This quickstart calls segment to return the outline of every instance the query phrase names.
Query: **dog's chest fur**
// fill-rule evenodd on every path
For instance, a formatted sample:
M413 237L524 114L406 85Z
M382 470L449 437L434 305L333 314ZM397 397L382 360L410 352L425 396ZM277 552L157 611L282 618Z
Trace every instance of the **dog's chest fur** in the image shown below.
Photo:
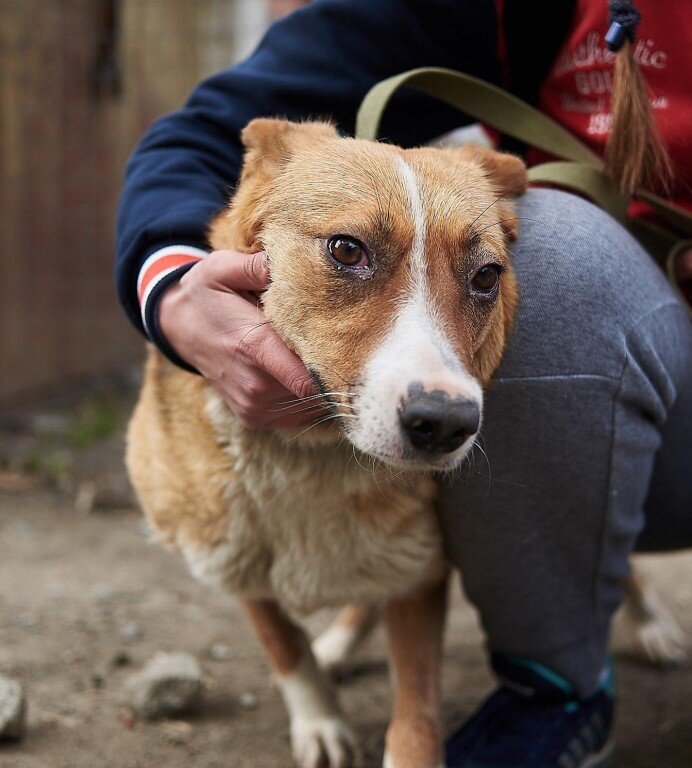
M354 601L380 602L405 593L444 572L444 558L433 504L436 486L431 480L412 474L396 478L393 470L372 472L346 443L306 443L299 438L293 442L274 433L250 432L240 427L219 396L211 393L206 411L223 447L232 459L234 479L228 486L228 537L206 553L182 547L194 572L203 579L221 583L233 591L249 597L273 597L293 611L304 612Z

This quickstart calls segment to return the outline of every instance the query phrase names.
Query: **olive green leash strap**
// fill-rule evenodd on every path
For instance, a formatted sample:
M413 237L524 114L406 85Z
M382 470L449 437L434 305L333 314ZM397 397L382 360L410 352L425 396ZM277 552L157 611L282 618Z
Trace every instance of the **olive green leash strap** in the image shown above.
M494 127L506 134L545 151L557 157L602 167L601 159L573 135L559 124L518 98L487 82L465 74L444 68L421 68L408 71L380 82L369 91L361 104L356 121L356 137L372 140L377 139L382 116L392 96L402 87L408 87L439 99L458 109L467 115Z
M593 166L572 162L559 161L540 164L529 169L527 174L530 182L542 182L555 185L584 195L606 211L626 227L628 223L626 215L628 204L628 200L620 194L613 184L599 169Z

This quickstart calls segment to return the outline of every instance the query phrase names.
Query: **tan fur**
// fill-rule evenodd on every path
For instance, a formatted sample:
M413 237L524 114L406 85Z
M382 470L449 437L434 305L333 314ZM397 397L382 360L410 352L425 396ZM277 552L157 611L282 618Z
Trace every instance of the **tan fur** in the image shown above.
M316 673L278 605L298 614L354 601L381 606L396 600L388 614L400 692L389 740L394 768L411 765L395 735L424 707L436 708L436 674L441 618L427 627L431 614L441 617L438 585L445 581L446 566L434 508L436 485L424 471L398 472L359 453L333 421L305 432L246 431L207 382L172 366L153 348L149 353L143 388L129 430L127 463L134 486L152 526L165 543L181 551L197 577L243 596L279 677L291 682L294 670L306 668L290 685L314 693L324 712L295 728L294 749L302 765L311 766L315 750L333 748L348 765L345 730L330 741L335 715L313 679ZM392 326L396 307L407 298L409 257L416 233L411 221L411 203L394 159L402 157L419 180L426 211L426 281L441 324L460 362L485 385L500 361L516 302L516 287L508 257L507 239L516 235L510 202L498 198L519 193L526 178L521 162L477 148L410 150L338 137L328 124L254 120L242 134L248 151L239 189L229 208L211 227L210 242L215 249L266 250L273 282L263 297L264 312L279 334L332 393L336 408L349 403L349 393L373 352ZM334 233L351 233L378 250L378 267L369 280L345 282L324 256L324 239ZM467 281L488 253L506 268L499 299L491 306L474 309L467 297ZM432 768L439 760L439 734L431 724L431 735L408 733L425 755L415 768ZM430 657L417 657L419 682L409 686L412 639L430 649ZM410 622L410 640L396 636ZM429 598L408 598L424 589ZM303 696L288 692L287 703ZM356 625L366 614L353 614Z
M246 609L260 641L263 646L273 668L281 676L288 674L298 666L303 655L305 643L303 633L289 620L274 601L245 601Z
M387 733L385 765L400 768L419 768L423 766L440 766L442 762L442 749L440 715L440 689L439 668L441 659L442 639L446 602L446 588L444 584L425 588L403 600L392 601L386 608L385 619L390 645L390 658L395 686L394 714Z

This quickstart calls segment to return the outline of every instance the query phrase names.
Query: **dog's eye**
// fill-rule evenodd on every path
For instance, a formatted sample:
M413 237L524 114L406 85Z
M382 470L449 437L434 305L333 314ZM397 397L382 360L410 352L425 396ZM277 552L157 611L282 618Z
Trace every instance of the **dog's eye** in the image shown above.
M499 282L500 275L503 270L500 264L487 264L476 272L471 281L471 286L475 292L486 295L491 294L496 288Z
M370 263L369 257L366 248L361 242L354 238L342 235L336 235L329 238L326 245L329 254L338 264L349 267L368 267Z

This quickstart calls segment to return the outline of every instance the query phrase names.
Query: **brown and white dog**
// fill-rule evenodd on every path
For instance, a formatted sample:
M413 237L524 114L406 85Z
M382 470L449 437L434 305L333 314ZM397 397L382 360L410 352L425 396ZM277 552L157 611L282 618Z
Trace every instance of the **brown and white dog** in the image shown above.
M173 367L156 350L150 352L141 396L130 425L127 464L141 503L159 539L181 551L196 577L239 594L265 648L289 712L294 757L303 768L352 766L357 752L355 740L305 634L290 617L325 607L352 605L317 646L325 663L345 654L365 628L371 611L356 605L381 606L388 632L396 699L386 741L387 768L433 768L442 764L438 701L438 672L445 604L446 564L434 508L436 486L431 472L455 470L469 452L482 422L483 390L500 362L518 298L507 246L517 229L511 198L523 191L527 175L520 159L478 147L406 149L338 136L331 124L259 119L249 124L242 136L247 151L241 183L228 209L213 225L210 241L215 250L267 251L272 281L262 300L263 312L286 344L302 358L332 410L328 420L305 431L247 431L207 381Z

